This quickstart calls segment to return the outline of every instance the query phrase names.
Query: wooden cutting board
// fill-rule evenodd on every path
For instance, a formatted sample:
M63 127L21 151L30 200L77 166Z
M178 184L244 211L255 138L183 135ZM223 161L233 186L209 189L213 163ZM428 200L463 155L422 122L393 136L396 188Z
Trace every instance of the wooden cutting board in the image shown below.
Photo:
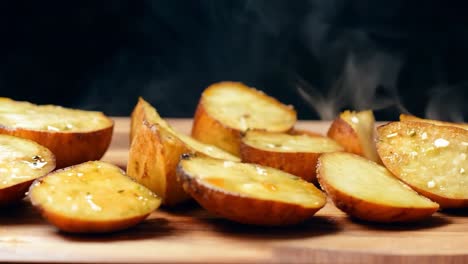
M350 219L334 207L331 202L310 220L298 226L283 228L268 228L248 226L230 222L209 214L192 202L174 209L161 209L154 213L143 223L131 229L108 235L77 236L61 233L42 219L32 208L26 200L18 208L3 210L0 214L0 262L62 262L85 263L109 262L114 263L255 263L263 262L272 263L385 263L389 262L406 263L468 263L468 212L438 213L427 221L415 224L395 225L371 224ZM112 146L103 159L125 168L127 157L129 120L125 118L115 118L116 126ZM325 133L329 123L325 122L300 122L299 127ZM190 131L191 121L174 119L169 122L182 131Z

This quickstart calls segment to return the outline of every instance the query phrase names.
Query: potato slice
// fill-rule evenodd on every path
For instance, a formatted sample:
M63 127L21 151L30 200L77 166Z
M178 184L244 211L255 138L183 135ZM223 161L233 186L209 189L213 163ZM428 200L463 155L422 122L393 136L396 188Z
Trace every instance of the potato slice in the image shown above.
M291 129L295 123L297 119L295 110L291 106L287 106L257 90L246 86L242 83L230 82L222 82L211 85L203 92L195 114L192 130L192 136L200 141L217 146L237 156L240 156L240 148L241 133L250 130L263 130L273 132L285 132Z
M360 156L354 154L342 152L337 153L327 153L320 156L317 171L320 184L338 208L350 215L357 218L369 221L382 222L399 222L414 221L429 217L438 210L439 206L423 196L421 196L395 177L385 168Z
M326 196L312 184L290 174L265 166L213 159L205 157L186 156L180 161L177 172L179 178L183 183L184 189L204 208L225 218L242 223L260 225L286 225L300 223L313 215L326 204Z
M435 125L446 126L453 126L462 128L468 130L468 124L464 123L457 123L447 122L429 119L425 119L410 115L402 114L400 116L400 121L413 121L430 123Z
M35 181L31 187L29 193L32 204L39 209L44 218L63 231L77 233L93 233L110 232L125 229L142 221L161 204L160 198L143 186L130 179L120 168L104 162L92 161L56 171Z
M55 168L55 158L51 151L33 141L12 136L4 135L0 135L0 206L8 205L22 199L30 185L35 179L48 173Z
M406 122L393 122L378 128L378 138L377 147L380 157L387 168L399 178L421 194L440 204L442 208L468 207L468 183L466 179L468 171L468 130L456 127L434 125L429 123L405 121Z
M64 108L59 106L47 105L36 105L26 102L15 101L7 98L0 98L0 134L6 134L20 137L32 140L44 146L52 151L56 158L56 166L60 168L90 160L97 160L101 158L108 148L111 141L113 129L113 121L99 112L86 111Z
M216 147L202 143L188 136L176 131L163 119L159 115L156 109L143 99L140 98L132 114L131 123L132 139L127 167L127 174L163 198L163 203L170 206L175 205L189 199L189 196L183 191L181 183L177 182L175 171L181 155L185 153L193 153L226 160L240 161L240 159Z
M320 154L328 152L342 151L343 147L331 139L326 137L302 135L292 135L281 133L276 133L257 131L248 131L242 139L240 148L242 161L273 167L300 177L307 181L316 182L316 168L317 160Z
M380 164L381 162L377 153L375 143L375 121L373 111L369 110L358 112L348 110L341 113L333 122L327 133L328 137L332 138L344 147L346 151L365 157Z

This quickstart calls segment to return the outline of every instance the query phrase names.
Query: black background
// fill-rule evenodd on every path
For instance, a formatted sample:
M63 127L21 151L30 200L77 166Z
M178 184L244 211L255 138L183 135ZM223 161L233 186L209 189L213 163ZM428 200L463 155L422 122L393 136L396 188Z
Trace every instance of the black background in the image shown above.
M193 114L199 95L205 87L214 82L225 80L241 81L262 90L286 103L296 105L300 118L315 119L331 119L338 111L348 108L357 109L374 108L378 119L396 119L399 112L409 112L417 115L455 121L468 121L468 108L465 103L468 92L468 10L466 1L383 1L360 0L286 1L271 0L199 1L139 1L133 0L79 1L11 1L0 1L0 95L40 103L50 103L87 109L100 110L111 115L128 115L140 95L155 105L162 115L168 117L189 117Z

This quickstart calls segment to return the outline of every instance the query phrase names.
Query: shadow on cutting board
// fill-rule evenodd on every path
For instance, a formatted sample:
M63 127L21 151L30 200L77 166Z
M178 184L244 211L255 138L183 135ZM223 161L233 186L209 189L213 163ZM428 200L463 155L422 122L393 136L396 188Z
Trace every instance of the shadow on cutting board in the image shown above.
M435 228L447 225L451 223L452 221L440 215L435 215L427 219L415 222L405 223L391 223L387 224L381 223L374 223L361 220L354 218L347 218L350 222L366 228L366 229L370 229L386 231L397 231L395 232L403 231L407 231L427 229Z

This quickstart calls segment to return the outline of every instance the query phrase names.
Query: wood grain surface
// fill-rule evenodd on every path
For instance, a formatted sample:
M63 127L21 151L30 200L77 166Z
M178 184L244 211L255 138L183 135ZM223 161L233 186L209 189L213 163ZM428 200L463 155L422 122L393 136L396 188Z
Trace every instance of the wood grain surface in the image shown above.
M14 262L129 263L390 263L468 263L468 212L437 213L427 221L415 224L395 225L371 224L351 219L335 208L331 202L314 217L301 225L284 228L269 228L249 226L233 223L219 218L206 212L193 202L171 209L162 208L154 213L140 225L125 231L106 235L78 236L59 232L52 226L45 222L26 200L16 207L0 210L0 262ZM103 159L118 165L124 168L127 161L129 120L125 118L115 118L116 126L112 146ZM325 133L329 122L300 122L299 127ZM188 132L192 121L171 119L171 123L180 130Z

